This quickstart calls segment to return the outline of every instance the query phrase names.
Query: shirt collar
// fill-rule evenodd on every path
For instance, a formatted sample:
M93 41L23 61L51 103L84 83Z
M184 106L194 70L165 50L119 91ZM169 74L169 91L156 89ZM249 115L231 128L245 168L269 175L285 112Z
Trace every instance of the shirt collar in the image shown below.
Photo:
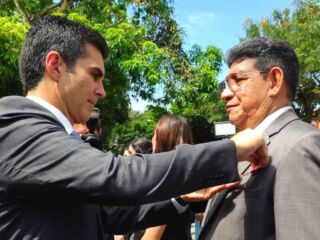
M262 133L270 126L273 121L286 111L287 111L293 108L290 106L286 106L279 109L268 116L255 128L255 131Z
M62 112L57 108L51 104L39 97L33 96L29 96L25 97L35 102L45 108L55 116L64 127L67 133L70 135L73 130L72 125L70 122Z

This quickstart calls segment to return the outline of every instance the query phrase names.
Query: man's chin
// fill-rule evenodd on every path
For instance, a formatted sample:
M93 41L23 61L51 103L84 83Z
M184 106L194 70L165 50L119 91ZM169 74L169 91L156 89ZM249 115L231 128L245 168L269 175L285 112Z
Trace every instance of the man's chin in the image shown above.
M233 116L230 114L229 113L228 119L230 122L231 123L234 125L236 125L237 121L239 121L239 118L235 116Z
M244 121L238 118L234 118L229 116L229 120L231 124L235 125L236 129L239 130L243 130L242 128L244 127L241 125L244 125Z

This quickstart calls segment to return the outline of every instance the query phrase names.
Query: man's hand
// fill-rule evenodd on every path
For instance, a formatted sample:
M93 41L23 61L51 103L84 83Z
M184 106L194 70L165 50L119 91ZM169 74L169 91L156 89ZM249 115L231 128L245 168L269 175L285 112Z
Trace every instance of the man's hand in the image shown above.
M237 157L238 161L247 161L251 162L252 170L254 171L267 165L269 160L267 146L265 142L262 134L257 134L254 130L250 129L246 129L246 130L240 132L235 135L231 138L235 143L237 151Z
M235 182L224 184L217 186L205 188L188 194L182 195L180 197L183 201L188 202L196 202L203 201L207 200L211 198L217 193L224 190L237 186L242 181L239 181Z

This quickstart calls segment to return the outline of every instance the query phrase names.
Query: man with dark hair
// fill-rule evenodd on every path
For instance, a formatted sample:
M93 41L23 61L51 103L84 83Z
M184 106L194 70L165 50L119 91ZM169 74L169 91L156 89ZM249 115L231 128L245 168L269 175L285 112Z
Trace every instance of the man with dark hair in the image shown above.
M46 57L51 51L57 52L62 59L66 68L71 73L73 72L73 68L79 58L85 58L88 53L86 46L94 47L97 51L97 55L101 55L103 61L108 55L108 47L102 36L88 27L72 21L68 21L64 18L50 16L46 16L41 19L32 26L27 35L20 57L19 67L20 71L20 76L27 91L35 89L42 79L45 73ZM96 69L95 73L97 78L102 76L100 69Z
M265 166L268 158L265 143L261 134L257 134L252 131L243 132L231 140L192 146L182 146L171 152L164 154L134 156L130 159L103 152L82 141L72 128L73 124L86 122L99 99L106 95L102 82L105 74L104 61L108 53L107 45L102 37L95 31L81 24L56 16L47 16L38 20L29 31L21 53L20 64L20 75L27 91L27 97L9 96L0 100L0 234L0 239L36 239L97 240L106 238L105 233L121 233L163 223L167 220L178 221L180 216L189 213L188 209L179 213L179 199L169 199L202 188L234 181L239 178L236 168L236 162L249 158L258 167ZM208 188L207 195L210 196L212 188ZM116 205L129 206L134 207L116 207ZM140 206L132 205L147 204ZM146 203L159 202L154 204Z
M267 240L318 239L320 235L320 205L316 203L320 196L319 178L320 174L320 132L297 117L291 105L295 95L299 76L299 66L297 57L294 51L287 42L262 37L258 38L248 39L232 48L228 53L227 61L230 68L226 78L226 88L222 93L221 97L225 102L230 121L240 130L253 127L257 132L263 132L266 136L271 162L265 169L252 173L250 164L239 164L239 169L243 179L240 185L232 189L219 193L208 205L202 231L200 235L200 240L235 240Z

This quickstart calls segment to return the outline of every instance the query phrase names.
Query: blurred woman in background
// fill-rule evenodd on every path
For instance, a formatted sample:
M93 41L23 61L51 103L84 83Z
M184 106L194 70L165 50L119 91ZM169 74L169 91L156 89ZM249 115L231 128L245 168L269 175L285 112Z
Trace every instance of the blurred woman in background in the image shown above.
M181 117L172 115L166 115L161 117L158 122L154 131L154 134L152 139L153 153L157 153L169 151L174 149L177 145L186 143L191 144L193 143L193 139L191 127L189 125L186 120ZM186 224L183 226L179 226L174 224L170 224L159 226L154 227L146 229L145 233L142 238L142 240L191 240L191 223L189 223L190 219L186 219Z

